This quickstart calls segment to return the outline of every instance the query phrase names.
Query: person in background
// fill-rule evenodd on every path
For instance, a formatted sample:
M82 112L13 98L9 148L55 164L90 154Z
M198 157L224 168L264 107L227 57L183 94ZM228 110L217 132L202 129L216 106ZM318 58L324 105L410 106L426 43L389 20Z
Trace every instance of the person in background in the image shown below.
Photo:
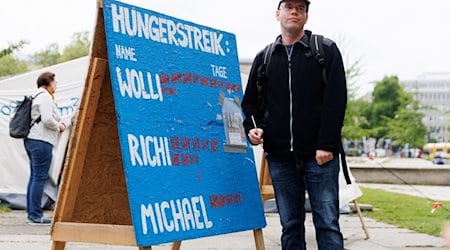
M322 76L322 67L312 54L310 38L313 32L303 29L307 21L310 2L306 0L283 0L278 3L276 18L280 22L281 35L277 37L270 61L267 64L267 72L263 86L263 93L258 90L258 70L263 63L264 51L258 53L252 65L242 104L243 111L246 117L244 124L250 143L254 145L263 144L275 194L276 202L282 227L281 243L284 250L306 249L305 230L305 190L307 190L312 212L318 246L319 250L334 249L343 249L343 238L339 224L339 206L338 185L340 141L347 100L346 78L341 54L334 42L327 38L323 39L324 64L326 75Z
M51 220L44 216L41 206L41 202L43 194L44 185L49 176L49 171L52 160L52 151L57 142L59 134L64 131L66 127L64 123L60 121L60 116L54 100L54 96L56 89L55 73L50 72L44 72L37 78L37 84L38 90L32 95L34 97L31 110L31 115L32 121L35 121L34 125L31 127L29 135L24 139L24 144L30 163L30 176L27 188L27 218L29 224L38 225L46 225L51 224Z

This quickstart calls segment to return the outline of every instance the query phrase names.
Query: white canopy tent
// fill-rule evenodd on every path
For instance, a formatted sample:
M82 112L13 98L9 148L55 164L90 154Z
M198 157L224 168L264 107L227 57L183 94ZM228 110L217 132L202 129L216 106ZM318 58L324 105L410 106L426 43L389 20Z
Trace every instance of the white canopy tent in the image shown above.
M26 206L26 201L25 197L30 170L28 158L24 148L22 139L14 139L9 136L9 122L11 114L17 106L18 102L23 100L23 95L30 95L37 89L36 80L40 74L46 71L50 71L56 73L57 87L55 97L55 101L62 117L69 129L62 133L54 149L52 165L50 171L50 177L44 188L44 200L43 204L48 204L49 198L56 201L58 179L64 162L64 158L72 126L72 120L78 107L81 98L88 65L88 57L83 57L78 59L34 71L6 79L0 81L0 202L5 203L12 208L24 209Z

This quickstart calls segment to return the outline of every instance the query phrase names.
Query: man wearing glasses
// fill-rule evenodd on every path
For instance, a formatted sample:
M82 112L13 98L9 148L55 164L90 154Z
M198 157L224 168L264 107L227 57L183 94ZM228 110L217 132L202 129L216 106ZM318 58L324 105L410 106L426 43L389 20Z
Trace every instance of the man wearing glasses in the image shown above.
M339 225L338 175L341 132L347 100L345 73L341 55L335 43L327 38L323 39L324 64L326 76L322 77L322 67L311 54L310 38L313 34L303 28L308 19L309 0L281 0L276 11L276 19L280 22L281 35L277 37L267 66L265 80L262 85L263 91L258 90L258 70L264 61L264 51L260 52L254 60L242 104L246 119L244 123L249 141L254 145L263 144L274 189L282 227L282 249L306 249L304 219L305 221L305 191L307 191L312 210L317 242L319 249L343 249L343 239Z

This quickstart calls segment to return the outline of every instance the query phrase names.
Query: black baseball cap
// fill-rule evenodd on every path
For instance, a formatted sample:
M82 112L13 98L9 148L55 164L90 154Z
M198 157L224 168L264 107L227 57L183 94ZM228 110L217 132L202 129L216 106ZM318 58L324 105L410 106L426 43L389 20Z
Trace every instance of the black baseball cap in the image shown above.
M309 7L310 3L310 1L308 0L301 0L299 1L304 1L304 4L305 2L307 9ZM287 0L281 0L280 2L279 0L278 8L279 10L281 3L282 3L286 1Z

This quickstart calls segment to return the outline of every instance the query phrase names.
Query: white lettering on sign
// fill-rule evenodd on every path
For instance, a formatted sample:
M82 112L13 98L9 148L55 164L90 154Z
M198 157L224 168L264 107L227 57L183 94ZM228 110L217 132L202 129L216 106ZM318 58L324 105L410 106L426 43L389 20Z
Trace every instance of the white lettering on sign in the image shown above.
M159 75L155 73L155 81L153 81L150 71L146 73L146 79L143 73L134 69L125 69L125 77L121 77L123 73L120 67L116 67L116 75L119 83L120 93L123 97L127 96L131 98L142 99L147 99L163 101L163 97Z
M111 4L113 31L119 33L133 37L138 37L147 39L156 42L178 46L202 51L203 52L218 55L225 56L225 52L221 45L223 34L211 30L199 28L185 23L172 21L174 20L143 13L135 9L130 9L123 6L118 6L115 4Z
M146 205L141 203L141 218L143 234L147 235L150 229L155 234L166 232L170 233L173 232L208 229L213 227L213 222L209 220L205 204L202 196L196 196L189 198L184 198Z
M139 138L131 133L127 135L128 140L128 144L132 167L137 165L142 166L160 167L159 166L172 166L170 151L169 150L169 141L167 137L145 136L139 134Z
M121 59L123 59L131 61L137 61L136 57L135 56L135 49L130 47L126 47L121 45L116 44L115 46L116 54L116 58Z
M218 77L222 78L227 79L227 68L224 66L220 66L212 64L210 64L212 71L214 77Z

